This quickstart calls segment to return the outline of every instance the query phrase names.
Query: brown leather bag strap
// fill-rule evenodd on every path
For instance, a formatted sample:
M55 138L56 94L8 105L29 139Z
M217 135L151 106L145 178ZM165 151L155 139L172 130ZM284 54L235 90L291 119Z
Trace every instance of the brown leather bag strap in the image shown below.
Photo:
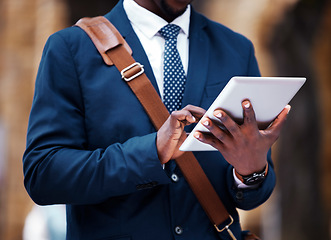
M122 77L128 84L139 100L147 113L156 129L158 130L169 117L169 113L158 94L143 70L143 66L136 62L131 55L132 51L116 28L104 17L96 17L94 18L84 18L78 21L76 25L82 28L91 38L107 65L114 64L121 73ZM232 224L233 220L225 208L218 195L198 162L192 152L187 152L180 156L176 161L189 185L212 223L215 227L217 231L222 232L225 228L234 240L235 239L232 233L228 227ZM230 219L230 223L221 229L218 226Z
M154 126L158 129L160 128L169 115L168 111L162 102L158 94L146 76L143 72L143 67L134 60L131 55L132 51L126 42L114 26L105 18L100 16L101 17L89 18L84 18L79 20L76 25L82 28L89 36L95 45L107 65L115 65L122 75L122 78L127 81L128 84L139 100L148 114ZM130 79L131 77L135 78Z

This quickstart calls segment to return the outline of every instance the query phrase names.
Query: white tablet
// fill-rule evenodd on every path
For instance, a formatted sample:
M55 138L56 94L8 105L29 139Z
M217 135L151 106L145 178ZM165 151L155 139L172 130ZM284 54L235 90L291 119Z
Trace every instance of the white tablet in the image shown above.
M254 109L258 125L260 129L265 129L271 123L290 101L305 82L307 78L287 77L233 77L224 88L207 111L205 115L214 120L218 121L213 115L214 110L219 109L223 110L235 120L239 124L243 122L243 110L241 104L243 100L248 99L250 100ZM180 148L181 151L212 151L217 150L210 145L203 143L196 139L193 135L196 130L204 132L209 132L199 121L196 126L183 143Z

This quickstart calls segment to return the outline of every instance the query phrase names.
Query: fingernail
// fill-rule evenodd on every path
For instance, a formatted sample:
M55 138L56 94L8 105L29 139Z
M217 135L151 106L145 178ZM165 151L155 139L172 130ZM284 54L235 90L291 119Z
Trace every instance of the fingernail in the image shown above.
M194 132L194 137L198 139L202 138L201 137L200 133L196 132L195 134Z
M246 102L244 105L244 107L248 109L250 106L250 102Z
M223 118L221 117L223 116L221 112L220 112L215 115L215 116L219 118Z
M287 113L288 115L291 109L291 106L290 105L286 105L286 107L285 108L287 109Z
M196 118L192 115L192 119L195 123L196 122Z
M207 120L205 121L204 121L201 123L205 126L209 126L209 121Z

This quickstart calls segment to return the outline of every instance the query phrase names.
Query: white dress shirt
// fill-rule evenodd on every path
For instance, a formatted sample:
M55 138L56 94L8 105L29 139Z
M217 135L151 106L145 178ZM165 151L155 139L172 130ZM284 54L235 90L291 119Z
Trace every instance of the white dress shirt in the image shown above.
M163 67L164 51L165 39L157 32L163 27L169 23L164 19L142 7L133 0L124 0L123 6L130 22L142 45L146 53L150 63L160 91L161 97L163 100ZM182 15L178 17L171 23L178 25L181 29L178 36L177 42L177 46L183 65L185 73L187 74L188 65L189 33L189 24L190 20L191 6L189 5Z

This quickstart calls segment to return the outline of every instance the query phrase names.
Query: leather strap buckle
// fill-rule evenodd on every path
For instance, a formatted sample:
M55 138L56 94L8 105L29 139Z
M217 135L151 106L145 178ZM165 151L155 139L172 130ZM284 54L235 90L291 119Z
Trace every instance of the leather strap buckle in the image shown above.
M136 62L123 69L121 72L122 79L123 79L128 82L139 76L144 73L144 67L140 63Z
M229 227L230 226L232 225L234 221L231 215L229 215L230 221L230 223L226 225L226 226L221 229L220 230L216 224L214 224L214 226L218 232L222 232L226 229L228 233L231 237L233 240L237 240L233 233L232 232Z

